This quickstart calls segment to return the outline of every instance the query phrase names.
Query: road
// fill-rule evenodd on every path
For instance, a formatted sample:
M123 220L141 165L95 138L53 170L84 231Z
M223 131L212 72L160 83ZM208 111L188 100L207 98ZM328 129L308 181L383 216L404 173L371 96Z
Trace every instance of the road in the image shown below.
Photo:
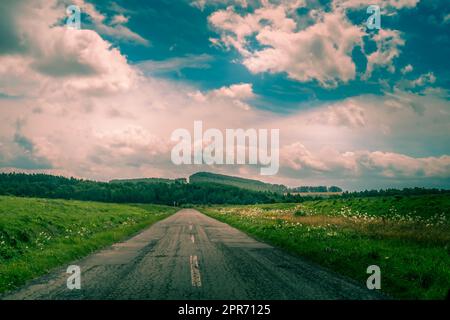
M66 272L67 266L53 271L47 275L32 281L24 287L2 298L5 299L208 299L380 299L380 295L363 287L359 284L263 243L256 241L240 231L191 209L184 209L157 223L130 239L112 246L73 263L81 267L81 289L68 290L66 283L69 276Z

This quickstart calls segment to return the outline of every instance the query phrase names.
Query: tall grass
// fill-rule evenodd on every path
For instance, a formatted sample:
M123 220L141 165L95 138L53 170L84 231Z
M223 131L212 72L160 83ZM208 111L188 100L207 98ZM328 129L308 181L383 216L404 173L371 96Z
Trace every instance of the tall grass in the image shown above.
M205 213L240 229L259 239L264 240L354 279L364 285L367 278L366 270L369 265L379 265L382 273L382 291L395 298L406 299L444 299L450 290L450 203L448 194L437 196L416 196L400 198L390 197L351 199L332 199L311 201L300 204L282 204L251 206L204 207L200 209Z
M47 272L52 268L75 259L80 258L98 249L123 239L130 235L175 212L175 208L156 205L125 205L90 202L25 198L10 197L0 196L0 292L7 291L23 284L28 280Z

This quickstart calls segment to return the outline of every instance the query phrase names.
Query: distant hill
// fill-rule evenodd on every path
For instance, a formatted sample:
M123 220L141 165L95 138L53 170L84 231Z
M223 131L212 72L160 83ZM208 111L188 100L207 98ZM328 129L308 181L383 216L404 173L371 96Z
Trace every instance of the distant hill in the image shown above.
M256 191L267 191L279 193L284 193L288 192L288 188L284 185L264 183L264 182L257 180L243 178L225 175L217 174L206 172L199 172L194 174L189 177L189 183L200 183L205 182L229 185L237 187L244 189Z
M316 195L324 195L328 196L341 194L343 190L340 187L334 186L329 187L325 186L302 186L293 188L289 188L284 185L267 183L257 180L225 175L206 172L199 172L189 176L189 183L195 183L206 182L229 185L249 190L258 191L267 191L279 193L289 193L305 195L313 194Z
M110 183L148 183L152 184L159 183L168 183L166 184L179 183L184 184L188 181L184 178L171 179L159 178L138 178L136 179L119 179L111 180Z
M343 190L341 188L334 186L329 187L325 186L302 186L293 188L289 188L281 184L272 184L253 179L250 179L233 176L218 174L207 172L197 172L189 177L189 183L213 183L232 186L248 190L257 191L266 191L280 193L288 193L304 195L314 194L315 195L336 195L341 194ZM155 184L157 183L172 184L176 183L181 184L186 184L188 179L182 178L175 179L157 178L138 178L136 179L119 179L111 180L110 183L144 183Z

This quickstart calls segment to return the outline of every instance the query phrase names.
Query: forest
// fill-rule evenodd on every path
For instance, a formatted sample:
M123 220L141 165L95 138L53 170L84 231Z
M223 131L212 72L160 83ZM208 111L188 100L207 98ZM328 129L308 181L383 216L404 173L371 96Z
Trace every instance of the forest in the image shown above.
M81 200L120 203L148 203L172 205L197 204L250 204L284 202L299 202L303 198L297 195L283 194L272 192L259 192L222 184L205 182L193 183L188 184L181 180L173 183L155 182L117 182L111 183L86 180L42 174L7 173L9 174L0 174L0 194L4 195Z
M183 179L170 180L170 183L155 179L116 180L109 182L102 182L43 174L3 173L0 176L0 195L10 195L14 196L96 201L115 203L148 203L180 206L194 204L239 204L296 203L322 198L311 191L311 195L302 195L294 193L262 190L258 191L225 183L201 181L192 181L188 183ZM345 191L340 195L331 195L326 198L354 198L363 197L394 196L398 197L416 195L450 193L450 190L415 188L406 188L404 189L369 190L354 192Z

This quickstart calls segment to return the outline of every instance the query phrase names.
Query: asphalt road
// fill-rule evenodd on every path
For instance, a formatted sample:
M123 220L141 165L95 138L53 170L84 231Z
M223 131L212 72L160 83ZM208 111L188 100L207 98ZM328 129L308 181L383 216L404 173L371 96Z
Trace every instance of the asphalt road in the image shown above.
M81 289L69 290L66 285L67 279L70 275L66 273L66 266L38 279L34 280L24 287L4 297L4 299L380 299L380 295L363 287L363 283L359 284L266 244L258 242L228 225L206 216L195 210L184 209L164 220L157 223L129 240L114 245L73 263L81 267Z

